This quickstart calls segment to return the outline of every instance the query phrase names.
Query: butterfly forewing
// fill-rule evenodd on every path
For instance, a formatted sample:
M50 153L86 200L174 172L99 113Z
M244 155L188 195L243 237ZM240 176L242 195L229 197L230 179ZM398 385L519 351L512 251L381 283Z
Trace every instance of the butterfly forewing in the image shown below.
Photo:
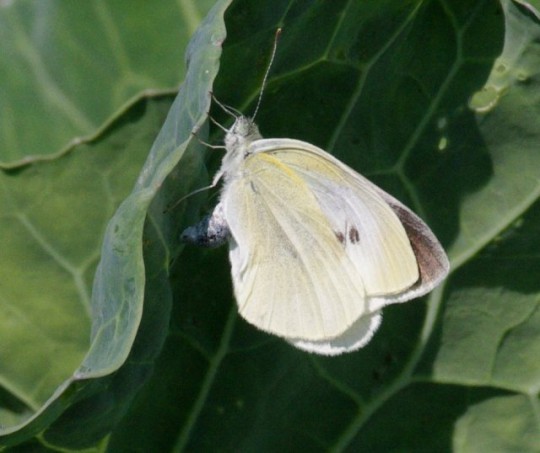
M406 232L399 218L388 204L367 180L335 159L327 153L307 143L284 139L256 141L256 144L264 144L265 153L273 156L304 182L316 198L321 211L342 243L344 250L355 265L359 276L363 280L367 296L384 296L401 293L414 284L419 278L418 265Z

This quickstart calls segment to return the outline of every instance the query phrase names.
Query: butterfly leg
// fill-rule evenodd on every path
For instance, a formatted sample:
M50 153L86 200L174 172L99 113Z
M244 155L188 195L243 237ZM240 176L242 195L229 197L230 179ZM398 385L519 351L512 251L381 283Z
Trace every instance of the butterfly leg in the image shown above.
M214 209L212 213L206 216L197 224L187 228L181 233L181 239L183 242L205 247L212 248L220 246L227 242L230 236L230 231L224 216L222 203L219 203Z

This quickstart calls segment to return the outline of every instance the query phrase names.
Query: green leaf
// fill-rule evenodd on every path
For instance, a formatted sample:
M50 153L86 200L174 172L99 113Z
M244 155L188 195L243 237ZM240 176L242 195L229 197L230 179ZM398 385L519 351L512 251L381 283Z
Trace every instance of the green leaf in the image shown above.
M454 451L459 453L484 451L497 452L522 451L537 451L540 432L538 425L538 414L534 413L537 402L522 396L506 396L493 398L484 402L471 406L457 424L454 442Z
M459 213L461 231L452 246L456 267L468 261L466 267L457 274L461 284L449 296L438 355L434 363L435 378L444 381L480 384L489 384L531 394L537 393L540 380L540 368L535 357L539 353L538 340L540 332L537 279L528 276L538 265L533 252L539 250L540 243L536 240L539 211L540 181L539 177L540 155L537 151L540 129L537 111L540 100L536 78L540 71L540 56L534 44L540 37L540 26L534 21L525 18L512 2L504 2L506 25L505 45L502 54L494 63L494 68L482 92L490 91L497 94L485 109L479 107L478 127L488 154L489 175L481 189L463 197Z
M101 242L107 222L119 203L130 191L157 130L164 117L164 102L141 103L131 111L130 122L114 125L102 140L78 147L63 158L26 167L19 171L1 174L2 230L2 289L0 329L3 346L0 350L0 372L3 388L16 403L4 412L1 424L9 431L43 409L61 383L71 377L87 353L92 319L91 292L92 281L100 253Z
M142 313L143 292L145 285L142 241L144 224L150 204L168 176L183 157L187 147L193 140L193 131L199 131L205 121L210 102L211 86L219 65L221 46L225 33L222 21L223 11L231 0L222 0L213 8L192 39L186 54L190 65L182 88L173 104L161 131L154 143L132 193L122 204L108 225L102 250L102 257L94 280L93 301L94 318L91 348L79 372L80 377L96 377L113 371L121 365L129 353ZM183 187L183 194L187 193L194 179L192 175L200 171L202 154L199 148L185 158L180 173L173 176ZM162 240L166 246L179 241L165 229L170 220L162 215L167 205L159 200L158 212L160 219L150 219L157 224L153 226L161 231Z
M27 386L7 394L11 403L5 408L2 434L9 435L2 441L12 444L46 429L41 435L46 444L72 448L87 448L106 435L125 412L136 392L151 372L151 362L160 349L166 330L157 335L155 331L168 323L170 293L166 278L172 251L168 248L177 240L176 215L163 215L164 198L154 199L169 174L174 183L174 193L168 190L169 196L185 194L200 172L201 152L198 143L184 156L188 144L193 141L192 131L200 129L209 105L211 85L217 71L224 36L223 11L228 4L228 0L218 3L192 39L187 52L189 67L185 82L172 106L167 102L153 102L130 111L99 140L57 160L29 168L52 169L38 180L30 171L27 179L17 179L20 188L6 182L6 203L11 202L14 213L6 216L6 222L18 216L25 220L27 210L39 220L23 223L33 226L35 256L6 236L7 244L14 246L13 261L21 267L20 278L25 280L23 264L39 258L50 272L39 277L50 284L50 302L42 297L44 288L39 279L31 289L33 299L25 299L34 324L40 326L46 318L39 304L45 304L47 314L53 306L64 317L51 316L45 331L28 332L28 323L13 317L6 322L6 327L13 325L12 341L17 347L3 364L15 383ZM134 181L158 124L163 121L163 104L171 109L131 193L121 204L104 231L105 224ZM77 348L73 356L61 354L57 331L69 338L74 337ZM72 205L80 207L84 214L74 209L62 222L50 221ZM21 361L29 347L40 359L39 364L30 357ZM99 257L100 263L95 274L91 302L89 286ZM141 325L143 295L149 312ZM18 300L6 298L6 311ZM55 266L67 275L50 275ZM50 360L56 353L61 364L61 368ZM173 172L174 167L183 156L183 166ZM16 289L24 288L20 281L13 281ZM90 316L92 324L90 345L88 341ZM29 374L26 370L35 366L35 374ZM28 242L27 235L21 235L21 241ZM29 187L29 181L35 182L37 187ZM6 261L6 267L11 269L12 262ZM66 183L58 176L65 175ZM136 334L142 337L135 343ZM157 309L151 311L153 301ZM143 263L144 251L147 269ZM77 311L78 304L85 308Z
M205 186L206 170L201 166L202 148L188 136L203 120L223 38L220 15L228 2L219 2L188 49L190 64L184 92L177 99L136 184L108 226L93 292L92 341L76 379L58 388L43 415L23 429L15 424L33 411L5 387L0 396L2 422L15 432L0 441L26 448L99 448L111 451L472 451L536 451L540 441L539 405L540 283L538 277L540 242L538 76L540 70L539 25L531 2L377 0L316 2L235 0L226 12L227 35L213 92L220 101L249 115L254 110L277 26L284 28L257 119L264 136L302 139L328 150L421 214L443 243L452 260L452 273L443 285L424 299L385 308L384 322L372 341L359 352L333 358L305 354L275 337L256 330L237 315L225 250L180 249L177 233L216 202L193 197L163 215L163 208L192 189ZM211 125L208 140L204 128L197 135L214 144L222 141L223 131ZM233 119L214 106L211 116L227 127ZM214 171L222 154L209 152L208 170ZM128 110L121 118L138 130Z
M3 84L0 100L0 167L12 167L39 159L57 156L84 140L94 137L113 120L118 111L124 111L145 95L176 90L184 75L183 49L203 16L213 4L212 0L192 2L186 0L151 2L135 0L129 2L115 1L17 0L3 2L0 6L0 78Z

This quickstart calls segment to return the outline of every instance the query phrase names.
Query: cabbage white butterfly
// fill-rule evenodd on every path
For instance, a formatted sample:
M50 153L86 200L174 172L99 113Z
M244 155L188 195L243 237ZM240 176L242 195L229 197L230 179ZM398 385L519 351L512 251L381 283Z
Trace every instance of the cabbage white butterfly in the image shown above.
M335 355L356 350L367 344L381 323L381 309L386 305L403 302L427 294L446 277L450 264L442 247L427 225L407 207L327 152L309 143L289 138L263 139L253 119L236 115L236 120L225 136L226 153L220 169L213 179L213 186L223 179L220 201L209 216L182 233L183 241L206 246L216 246L228 241L234 291L240 315L259 329L283 338L298 348L312 353Z

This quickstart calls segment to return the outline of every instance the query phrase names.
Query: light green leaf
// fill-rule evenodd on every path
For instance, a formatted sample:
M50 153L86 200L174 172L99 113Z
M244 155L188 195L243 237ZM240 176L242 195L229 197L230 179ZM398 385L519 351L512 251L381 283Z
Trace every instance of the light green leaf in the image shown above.
M115 116L119 110L124 111L142 97L161 92L176 90L184 75L183 50L199 22L214 2L210 0L170 0L150 2L144 0L120 1L18 0L0 2L0 78L2 85L0 96L0 167L12 167L39 159L57 156L83 140L96 136Z
M128 193L134 182L157 130L164 117L163 103L155 102L140 106L137 110L147 109L144 125L137 121L113 128L108 137L89 145L82 145L61 159L37 164L17 172L1 174L2 202L1 244L2 254L2 296L0 306L0 332L2 347L0 351L0 372L3 389L23 407L18 423L23 422L30 414L39 412L60 384L71 376L80 364L89 347L90 327L92 321L91 292L92 281L100 253L101 242L107 222L119 203ZM16 425L3 419L1 424L6 428ZM10 415L15 417L19 410L13 410ZM134 110L132 118L136 119L138 113Z
M471 406L465 415L461 417L456 426L456 434L454 442L454 452L459 453L473 453L487 451L495 453L537 451L539 446L540 430L538 424L538 414L533 409L538 403L521 396L506 396L491 399L479 404Z
M20 297L28 307L6 321L0 330L16 346L2 362L4 373L14 387L3 386L9 399L3 413L1 442L13 444L40 432L44 444L80 449L92 446L112 429L152 370L151 363L161 347L170 309L170 294L167 281L167 270L172 256L171 245L177 241L178 231L170 228L179 215L163 215L163 196L149 209L151 203L169 175L178 178L168 196L184 194L199 177L202 152L193 148L180 169L172 171L193 139L192 131L200 129L209 105L211 85L217 71L224 36L223 11L228 4L228 0L218 3L192 39L187 52L189 67L185 82L172 106L166 101L142 103L110 128L101 139L81 147L57 160L29 167L26 179L15 173L17 185L5 178L6 225L13 225L13 237L23 225L26 229L18 243L6 235L6 245L13 248L12 261L5 260L6 273L12 271L13 263L20 267L12 291L6 291L2 309L15 311ZM105 231L105 225L135 179L159 124L163 121L163 105L171 109L131 193L120 205ZM42 262L43 271L31 269L41 278L34 282L32 274L25 276L24 264L29 261ZM143 295L150 313L141 324ZM90 285L99 256L100 260L90 297ZM70 342L75 344L73 355L69 351ZM23 280L33 282L35 286L21 284ZM28 355L31 350L40 361ZM143 251L148 269L143 265ZM27 289L29 294L16 294ZM43 282L51 283L45 290ZM90 321L92 332L89 345Z
M540 57L534 41L540 37L540 26L535 22L525 18L512 2L504 2L506 23L505 46L502 54L494 63L493 70L486 84L487 89L499 92L500 97L484 112L478 114L479 131L489 154L489 176L481 188L463 196L459 214L461 231L451 249L456 267L470 260L464 271L466 284L460 285L450 295L445 313L441 343L434 366L435 378L447 382L457 382L480 385L490 384L535 395L540 387L540 368L536 359L540 337L538 285L536 281L527 281L527 274L537 266L539 244L536 240L540 191L540 154L537 149L540 138L540 123L537 113L539 102L537 77L540 73ZM512 246L519 237L527 238L528 246Z

